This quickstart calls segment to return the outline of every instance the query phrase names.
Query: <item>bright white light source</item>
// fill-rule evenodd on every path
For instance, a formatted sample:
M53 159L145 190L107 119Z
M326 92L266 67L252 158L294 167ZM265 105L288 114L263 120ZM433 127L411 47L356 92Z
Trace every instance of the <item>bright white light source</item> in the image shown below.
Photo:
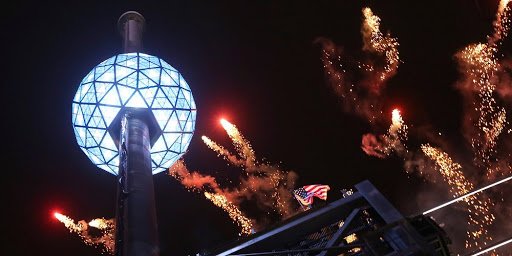
M119 161L118 150L111 136L107 130L121 110L126 107L137 108L149 108L157 121L159 126L163 132L158 138L151 149L152 167L153 174L164 171L183 155L189 144L194 131L196 116L196 106L190 88L183 77L177 70L161 59L153 56L141 53L127 53L114 56L102 62L87 74L80 84L73 101L72 110L72 119L75 136L80 147L90 160L100 168L113 174L117 175Z

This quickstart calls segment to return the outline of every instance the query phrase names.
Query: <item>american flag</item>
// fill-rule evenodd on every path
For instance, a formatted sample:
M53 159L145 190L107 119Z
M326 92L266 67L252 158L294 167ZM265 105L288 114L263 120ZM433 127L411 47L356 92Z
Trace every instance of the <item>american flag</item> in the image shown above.
M304 186L298 189L294 190L294 194L297 199L301 204L309 206L313 203L313 196L317 197L323 200L327 200L327 193L330 189L329 185L324 185L317 184L313 185L310 185Z
M313 195L312 193L308 193L302 186L301 188L294 190L294 195L297 200L303 205L308 206L312 204L313 202Z

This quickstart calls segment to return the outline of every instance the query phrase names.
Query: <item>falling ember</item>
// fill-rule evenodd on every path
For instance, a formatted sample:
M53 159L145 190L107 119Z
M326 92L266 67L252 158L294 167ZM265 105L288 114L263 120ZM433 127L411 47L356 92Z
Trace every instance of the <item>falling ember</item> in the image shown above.
M240 210L233 204L227 200L227 198L223 195L214 193L204 192L205 197L211 201L215 205L221 208L226 212L227 212L230 218L242 228L241 233L247 235L252 233L252 225L251 220L244 216Z
M464 199L464 201L467 205L469 213L469 221L468 219L469 230L467 231L466 248L475 247L481 248L491 241L492 241L492 237L488 236L488 232L487 228L494 222L495 216L489 211L493 204L489 199L480 200L475 196L471 196ZM421 148L424 154L436 163L441 174L450 186L450 191L453 197L458 197L468 193L474 188L474 185L466 179L462 171L462 166L452 160L448 154L437 148L433 147L428 144L422 144ZM483 238L484 242L478 243Z
M240 155L245 161L245 165L250 166L254 166L256 161L255 158L255 154L250 144L242 135L235 125L232 124L225 119L221 119L220 122L222 126L225 130L235 146L235 148Z
M102 218L94 219L88 223L82 220L77 223L76 224L74 220L67 216L57 212L55 212L54 217L62 223L68 228L70 232L78 234L81 238L84 243L88 245L96 247L96 248L100 247L103 251L110 254L114 254L114 248L115 244L114 239L115 226L113 218L109 220ZM89 227L95 228L101 231L101 235L98 236L94 235L94 236L89 233Z

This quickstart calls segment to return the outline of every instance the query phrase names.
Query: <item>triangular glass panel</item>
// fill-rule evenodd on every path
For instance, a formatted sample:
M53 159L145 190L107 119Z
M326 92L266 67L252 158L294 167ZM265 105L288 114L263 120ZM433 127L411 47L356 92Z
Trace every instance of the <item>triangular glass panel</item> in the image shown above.
M96 107L88 124L89 127L106 128L103 118L100 111L98 107Z
M94 86L90 86L88 91L83 95L83 99L82 99L81 103L97 103L95 93Z
M94 112L95 106L96 105L85 104L81 104L81 108L83 113L84 119L84 123L89 123L91 117L93 112Z
M106 161L107 162L108 162L114 157L117 155L117 152L115 151L103 148L100 148L103 156Z
M192 137L192 133L184 133L182 139L182 150L185 151L188 146L190 142Z
M91 82L94 80L94 71L90 71L87 75L82 81L82 84L86 83Z
M115 75L114 70L111 65L110 68L106 71L100 76L97 79L96 77L96 81L107 82L114 82L115 80Z
M124 54L120 54L116 56L116 63L118 63L126 60L127 58L128 57Z
M154 82L155 85L160 83L160 73L161 69L159 68L149 68L151 69L141 70L141 72Z
M102 148L103 147L117 152L118 149L114 143L113 139L111 138L110 134L106 133L108 134L106 135L101 143Z
M137 63L137 55L135 54L130 53L128 54L123 54L123 56L119 55L116 63L123 66L128 67L135 69L137 69L138 64Z
M176 156L176 153L167 151L167 155L166 153L163 159L162 158L162 163L164 163L170 160ZM160 165L161 167L161 164Z
M83 101L83 99L88 91L89 91L92 85L92 83L86 83L81 85L79 91L80 89L80 100L78 101Z
M172 145L178 140L180 139L181 133L163 133L162 137L163 136L164 136L167 146L167 148L171 148Z
M143 73L139 73L138 88L144 88L153 86L157 86L157 84L147 76Z
M139 56L139 69L144 69L149 68L149 62L145 57L141 56Z
M164 152L160 152L152 153L151 156L152 160L153 160L158 163L160 163L165 155L166 154L165 150Z
M104 135L105 137L106 130L102 129L90 128L88 129L90 133L93 137L98 145L100 144L103 139Z
M176 104L176 108L186 109L190 109L190 107L188 103L185 99L181 98L178 98Z
M112 72L113 70L112 66L99 66L95 67L95 80L99 80L103 75L104 74L108 72Z
M192 98L190 102L189 101L191 109L196 109L196 105L194 99Z
M188 117L189 117L190 111L186 110L176 110L176 115L177 113L178 120L183 121L187 121Z
M113 85L112 83L99 82L95 82L94 85L95 87L96 97L98 100L98 101L103 98L103 97L110 89Z
M115 86L112 86L110 90L108 92L100 101L101 104L103 104L121 106L119 95Z
M164 129L165 132L181 132L181 129L179 125L179 121L175 112L173 112L170 119L169 120L165 128Z
M151 148L151 152L154 152L163 151L167 149L164 139L161 135L160 137Z
M94 161L92 162L96 162L94 163L98 165L98 164L105 163L105 161L103 157L99 148L100 147L92 147L94 148L89 148L88 150L91 154L90 153L91 158L95 158L92 156L96 156L99 161Z
M180 85L180 81L179 74L177 71L171 71L169 74L174 81L175 84Z
M119 107L102 106L100 105L99 107L101 111L103 117L105 121L105 123L107 127L110 126L110 125L115 117L116 117L118 113L121 108Z
M133 94L133 95L126 104L126 107L142 108L146 108L148 107L145 102L140 93L137 92Z
M96 166L103 170L107 172L112 173L112 170L108 167L109 166L105 164L101 164Z
M116 167L116 170L119 165L119 154L117 154L116 157L112 158L109 163L111 165Z
M195 124L196 119L197 111L193 110L192 112L191 110L191 118L192 122L194 122Z
M179 158L180 154L171 154L169 158L162 162L161 167L166 168L167 168L171 167L178 158ZM170 151L169 153L171 153Z
M180 125L181 128L184 129L189 116L190 111L180 110L178 110L176 111Z
M80 111L79 104L75 103L72 103L72 123L75 124L76 124L76 118L79 111Z
M91 134L87 128L86 138L85 141L85 145L86 147L90 147L97 146L96 142Z
M137 72L134 72L129 75L117 81L119 85L124 85L133 88L137 88Z
M172 108L174 107L168 99L166 95L163 93L162 88L160 88L157 93L154 101L152 105L152 108Z
M140 89L139 91L145 100L148 104L149 105L151 105L153 101L155 94L158 88L157 87L154 87L150 88Z
M123 79L134 72L136 71L134 69L122 66L117 65L116 64L115 69L116 80L119 81Z
M161 129L165 129L164 128L171 115L172 111L173 110L167 110L153 109L152 112L159 125Z
M169 71L163 70L161 74L160 80L160 84L166 86L177 86L177 84L175 84L171 77L171 76L167 73L171 71Z
M131 88L125 86L117 85L119 93L123 105L127 103L125 102L128 101L133 94L134 94L135 90Z
M85 136L86 132L85 128L81 127L75 127L74 132L75 132L75 136L77 140L77 142L79 146L84 147L85 145L84 140L85 142Z
M173 107L173 105L169 102L167 98L163 98L159 97L160 98L155 98L152 108L159 108L172 109Z
M91 153L89 155L90 160L95 164L97 165L102 163L103 161L97 156Z
M151 162L152 164L152 169L156 168L157 165L156 165L155 161L152 160Z
M105 128L105 126L101 117L98 117L92 116L88 124L88 127L93 128L91 127L98 128Z
M73 99L74 102L79 102L81 98L81 90L82 86L81 84L77 91Z
M160 61L161 60L157 57L152 56L148 56L147 59L148 59L150 63L150 67L159 67L161 66Z
M181 145L182 145L181 141L181 137L174 142L176 143L173 143L169 149L174 152L178 153L182 153L182 150Z
M177 96L178 90L179 92L179 87L160 87L160 89L164 92L166 96L173 105L174 106L176 102Z
M185 125L184 130L184 132L193 132L194 130L194 121L193 123L192 118L189 118Z
M181 92L183 93L185 100L188 100L186 101L191 102L192 98L192 95L190 91L182 89Z

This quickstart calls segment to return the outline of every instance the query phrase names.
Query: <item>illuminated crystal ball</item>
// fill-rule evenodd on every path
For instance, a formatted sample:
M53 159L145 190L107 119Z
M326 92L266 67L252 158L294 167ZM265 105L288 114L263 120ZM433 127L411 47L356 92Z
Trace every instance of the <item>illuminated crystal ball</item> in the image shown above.
M138 108L149 109L159 127L151 147L152 171L155 174L166 170L185 153L194 132L196 116L196 106L189 86L181 74L174 68L160 58L141 53L127 53L114 56L102 62L89 72L81 82L73 100L72 109L72 121L77 143L90 160L100 168L117 176L119 161L118 148L116 144L116 132L112 128L120 118L115 119L126 108Z

